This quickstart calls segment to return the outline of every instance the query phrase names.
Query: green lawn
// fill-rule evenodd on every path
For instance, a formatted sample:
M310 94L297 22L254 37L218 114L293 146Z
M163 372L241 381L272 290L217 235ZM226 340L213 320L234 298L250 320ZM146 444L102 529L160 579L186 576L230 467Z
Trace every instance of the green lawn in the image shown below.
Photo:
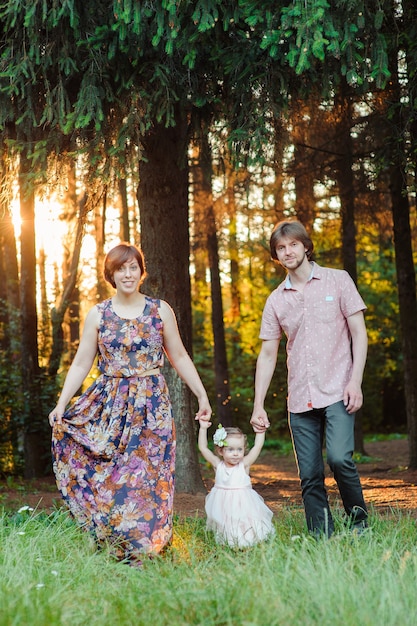
M0 518L0 624L10 626L96 625L175 626L190 624L204 626L272 626L276 625L297 626L319 625L324 626L414 626L416 622L417 556L417 531L415 522L403 512L393 511L387 517L371 513L371 531L360 538L353 537L344 530L341 518L337 518L337 533L328 541L314 541L305 534L303 516L299 509L287 509L276 519L277 536L270 542L239 552L216 546L204 527L204 520L196 518L176 519L173 545L165 556L145 563L140 571L114 561L106 551L97 552L89 536L76 527L63 510L48 515L27 510L12 514L4 511Z

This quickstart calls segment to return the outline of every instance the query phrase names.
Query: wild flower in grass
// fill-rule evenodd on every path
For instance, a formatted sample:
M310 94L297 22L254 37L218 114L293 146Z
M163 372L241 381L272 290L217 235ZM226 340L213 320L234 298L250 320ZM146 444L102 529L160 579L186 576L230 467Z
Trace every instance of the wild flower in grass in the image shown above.
M45 584L43 583L38 583L36 586L37 589L40 589L45 587Z
M27 505L23 505L25 506L20 507L20 509L16 512L20 514L24 512L28 512L29 513L34 511L35 510L31 507Z
M19 535L23 535L27 534L23 531L20 531L16 533Z
M58 572L56 570L52 570L51 573L52 575L57 576L58 576Z

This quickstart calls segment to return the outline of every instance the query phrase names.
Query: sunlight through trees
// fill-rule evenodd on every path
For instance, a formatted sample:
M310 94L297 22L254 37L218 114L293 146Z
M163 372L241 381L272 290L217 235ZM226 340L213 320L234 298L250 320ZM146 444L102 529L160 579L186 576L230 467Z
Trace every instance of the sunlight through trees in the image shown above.
M369 356L365 375L362 426L365 431L409 431L411 467L417 467L417 354L415 157L417 50L417 11L412 2L329 2L322 0L283 2L180 2L133 3L114 0L51 2L6 0L1 4L0 101L1 162L0 265L4 278L0 287L0 471L36 476L49 470L49 429L46 418L77 344L86 309L109 293L100 273L104 254L119 239L142 245L150 274L144 289L169 301L177 312L181 333L210 392L217 421L231 420L249 433L260 318L265 298L284 276L270 262L268 242L273 223L285 216L297 216L314 236L317 262L347 269L357 282L368 308ZM179 441L178 484L185 490L197 489L199 481L191 396L171 371ZM268 403L274 437L286 435L286 371L282 350Z

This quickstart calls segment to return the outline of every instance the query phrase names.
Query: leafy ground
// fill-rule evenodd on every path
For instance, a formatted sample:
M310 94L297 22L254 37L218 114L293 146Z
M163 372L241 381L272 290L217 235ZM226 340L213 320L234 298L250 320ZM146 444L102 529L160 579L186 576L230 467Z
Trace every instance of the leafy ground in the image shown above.
M402 437L388 440L367 442L365 446L367 456L360 459L357 465L360 475L366 501L369 507L379 512L388 513L400 510L403 514L408 513L417 520L417 470L409 470L407 466L408 458L408 441ZM254 487L262 496L270 508L278 515L281 508L302 507L302 502L296 466L292 452L284 457L272 451L265 451L251 471L252 483ZM197 511L204 511L204 493L193 496L178 493L176 497L177 511L187 515L193 514ZM332 505L339 505L338 492L336 484L328 469L326 481ZM209 473L206 482L208 490L214 482Z
M367 457L359 460L358 465L367 504L374 510L385 514L400 511L417 519L417 470L407 469L408 455L408 441L401 437L388 440L366 442ZM278 515L283 508L294 507L301 508L301 499L297 471L292 453L284 456L266 449L251 472L253 486L263 497L270 508ZM39 480L27 481L12 479L0 480L0 506L10 510L17 509L25 505L41 510L50 510L61 505L61 500L52 477ZM181 516L204 515L204 493L194 494L176 494L175 503L175 512ZM329 474L326 480L332 504L339 505L336 486ZM213 483L213 475L211 469L203 466L203 472L208 490Z

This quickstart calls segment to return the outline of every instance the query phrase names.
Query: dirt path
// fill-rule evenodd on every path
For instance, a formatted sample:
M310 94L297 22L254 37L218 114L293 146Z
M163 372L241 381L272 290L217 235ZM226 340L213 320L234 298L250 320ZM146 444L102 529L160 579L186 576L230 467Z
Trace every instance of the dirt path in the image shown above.
M374 442L366 444L366 452L372 458L371 462L358 464L366 501L369 506L380 512L395 512L396 509L409 512L411 516L417 519L417 471L412 471L407 468L408 452L408 442L402 438L388 441ZM253 467L251 473L253 486L263 497L270 508L278 513L281 508L289 506L301 506L301 497L296 467L292 453L284 458L266 450L261 456L258 463ZM0 505L10 509L17 509L25 505L40 509L50 510L61 503L60 496L56 489L54 479L50 477L42 480L32 481L0 481ZM204 505L205 493L193 494L176 494L174 504L175 513L184 516L204 515ZM326 480L331 499L337 499L337 489L330 473ZM207 489L211 488L213 481L211 477L206 480Z
M372 460L366 463L359 463L358 467L366 501L369 507L381 512L390 512L399 509L410 512L411 516L417 519L417 471L412 471L407 469L408 451L408 442L404 439L393 439L395 440L368 443L366 447L367 454ZM281 508L289 506L302 506L299 482L296 465L292 454L285 457L278 456L272 452L265 452L251 471L252 483L254 487L274 512L278 513ZM178 513L189 515L201 514L204 510L204 502L205 494L190 496L186 494L176 494L175 507ZM331 501L338 500L338 490L329 470L326 481ZM210 478L206 483L208 490L214 482Z

